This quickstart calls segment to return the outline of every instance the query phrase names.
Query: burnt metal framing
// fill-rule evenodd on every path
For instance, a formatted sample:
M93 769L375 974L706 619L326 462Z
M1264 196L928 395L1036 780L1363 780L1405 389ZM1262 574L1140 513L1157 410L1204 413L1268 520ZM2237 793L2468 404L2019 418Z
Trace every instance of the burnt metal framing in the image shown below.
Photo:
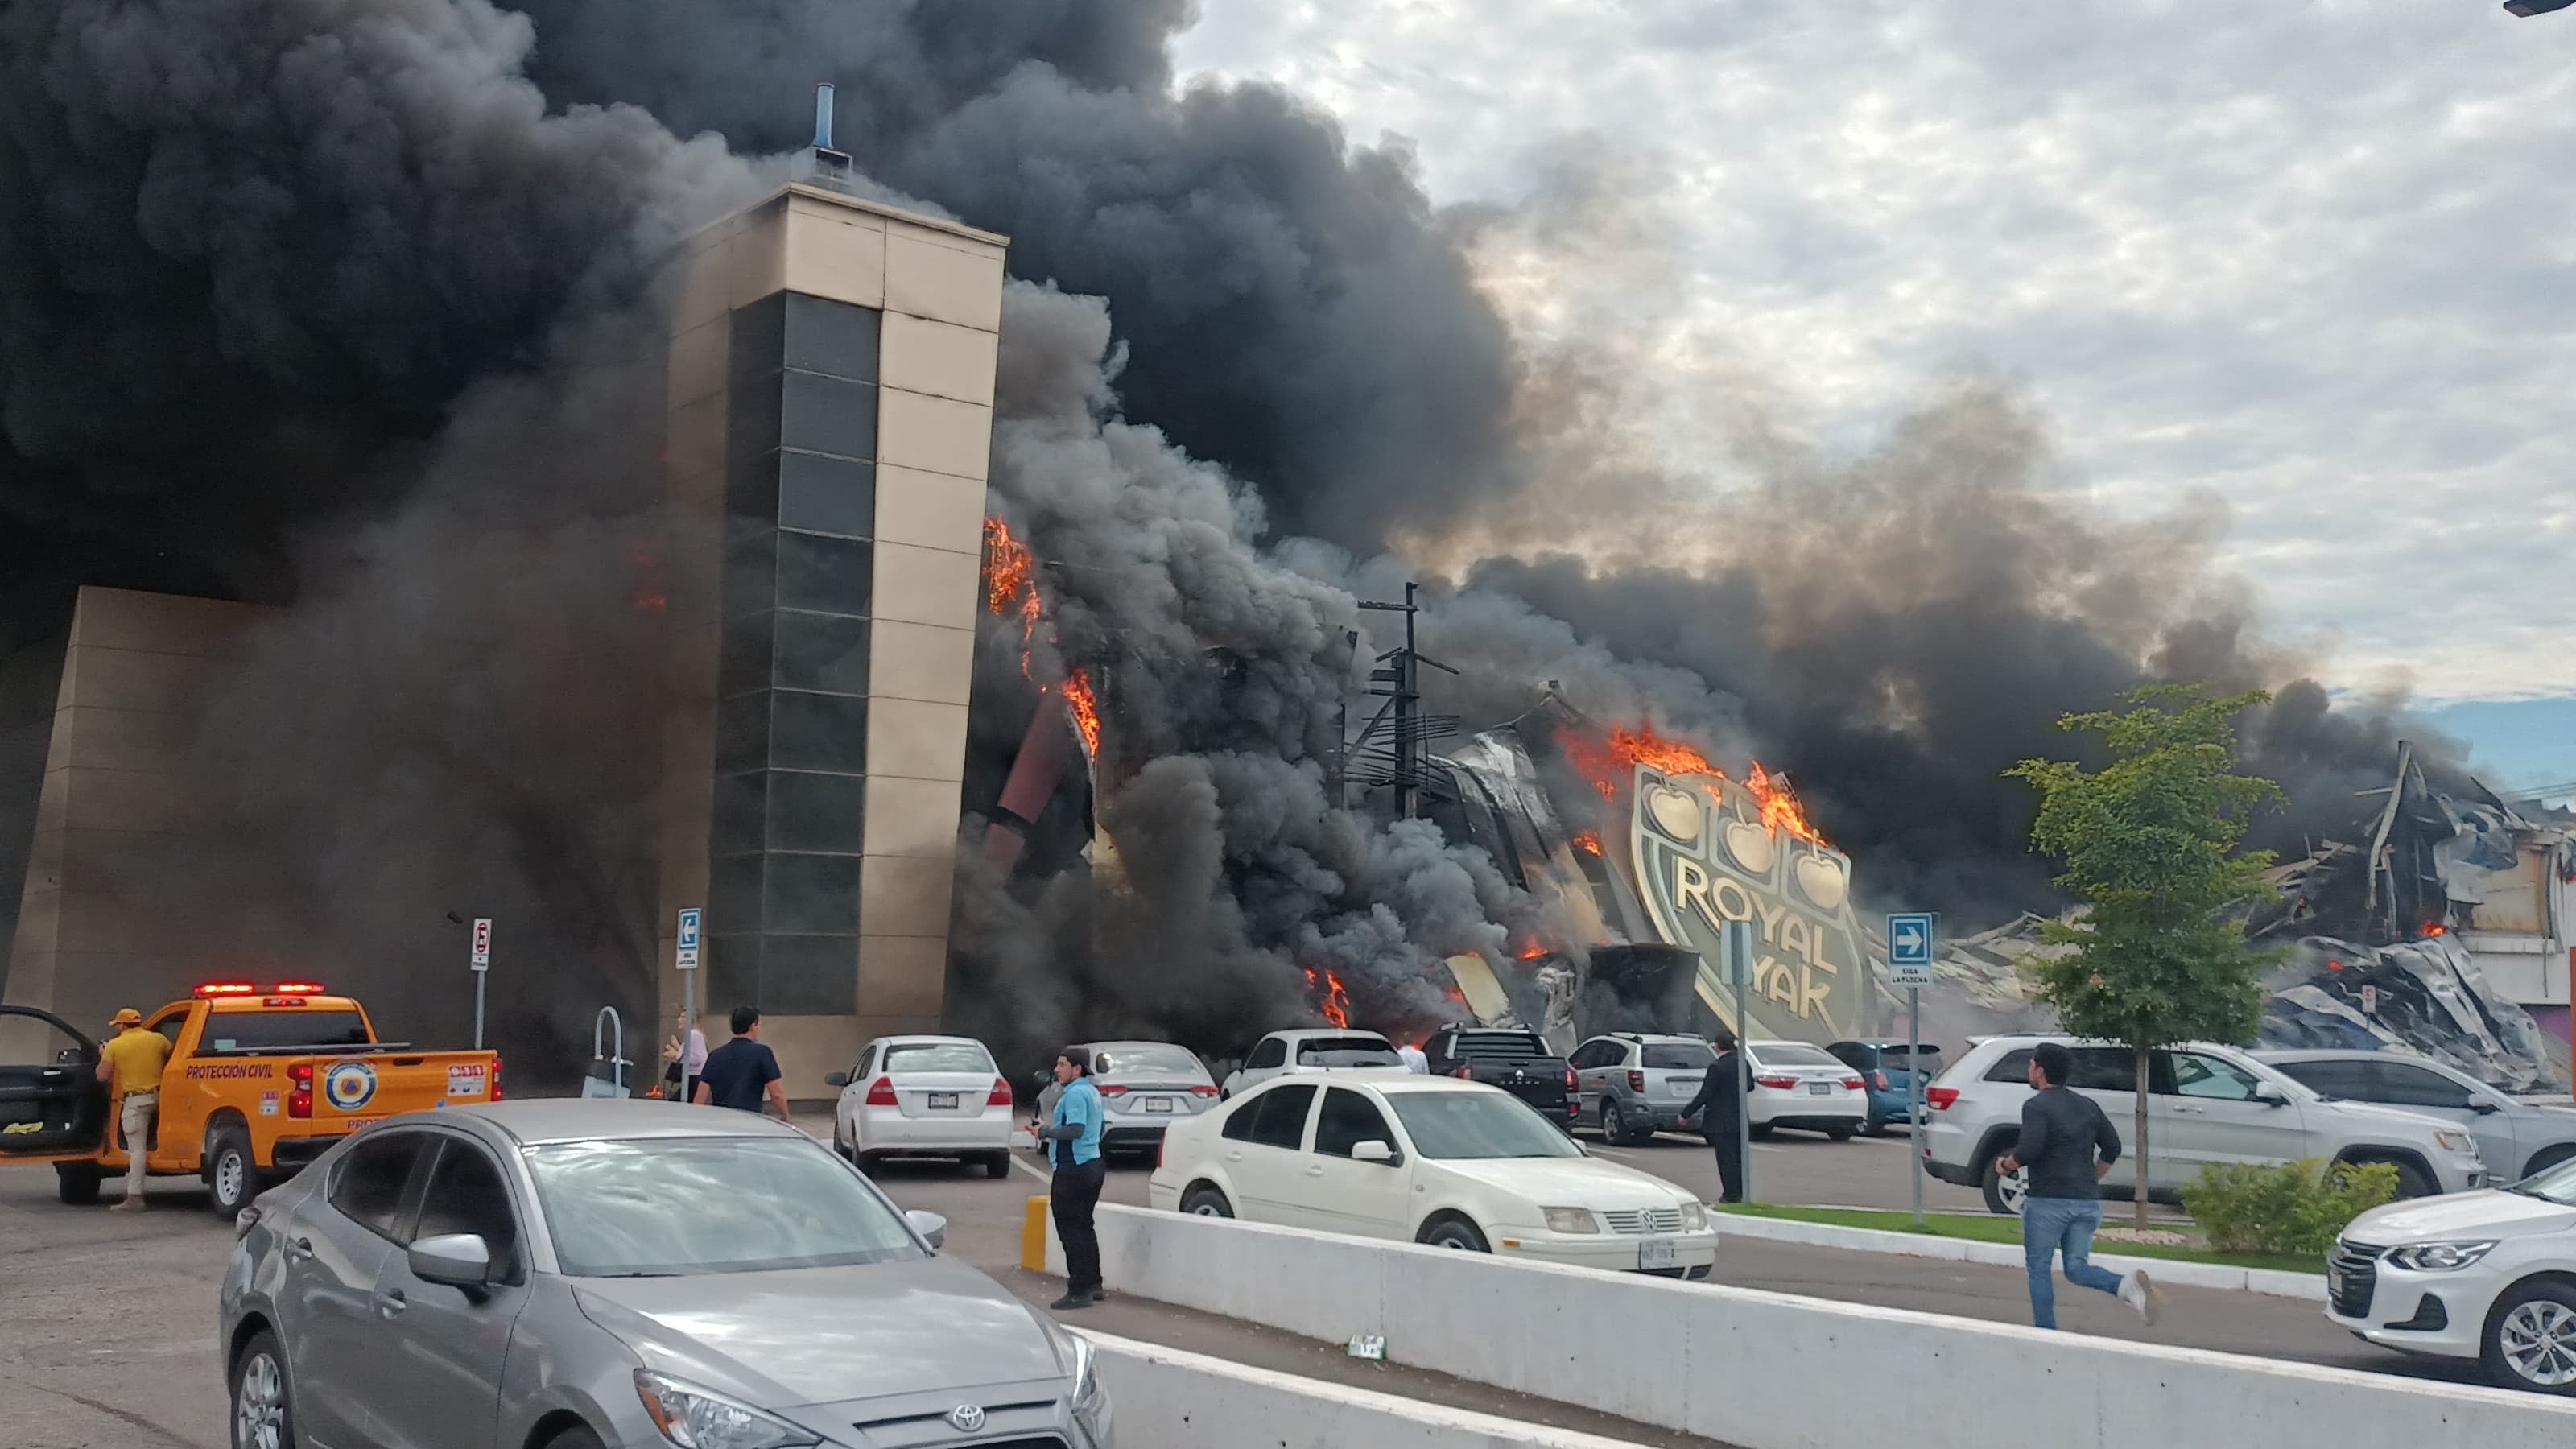
M877 310L785 291L734 310L730 324L725 525L707 929L709 994L715 1007L748 1003L779 1014L847 1014L855 1011L864 812L881 315Z

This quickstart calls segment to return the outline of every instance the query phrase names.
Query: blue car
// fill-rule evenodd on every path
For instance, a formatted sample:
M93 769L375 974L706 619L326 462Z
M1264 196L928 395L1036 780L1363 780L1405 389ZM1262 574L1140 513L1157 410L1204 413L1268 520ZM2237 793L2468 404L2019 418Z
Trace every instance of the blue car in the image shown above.
M1832 1043L1826 1050L1861 1074L1869 1108L1862 1129L1863 1135L1881 1136L1890 1123L1912 1123L1913 1071L1919 1067L1927 1088L1944 1067L1939 1045L1921 1042L1919 1061L1909 1056L1909 1044L1903 1039L1861 1039Z

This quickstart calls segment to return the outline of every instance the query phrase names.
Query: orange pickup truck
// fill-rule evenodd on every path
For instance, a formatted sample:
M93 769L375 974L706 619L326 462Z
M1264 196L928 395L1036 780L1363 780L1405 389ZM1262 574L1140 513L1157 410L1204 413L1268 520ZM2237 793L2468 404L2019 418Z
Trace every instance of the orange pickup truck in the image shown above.
M151 1174L201 1176L218 1215L230 1220L267 1186L299 1169L344 1136L394 1114L501 1097L501 1061L489 1051L420 1052L380 1040L361 1004L305 981L264 986L218 981L147 1016L145 1027L171 1039L146 1166ZM106 1085L96 1079L99 1045L60 1017L33 1008L0 1006L0 1039L21 1062L0 1061L0 1161L53 1162L62 1202L94 1203L105 1180L124 1173L128 1161Z

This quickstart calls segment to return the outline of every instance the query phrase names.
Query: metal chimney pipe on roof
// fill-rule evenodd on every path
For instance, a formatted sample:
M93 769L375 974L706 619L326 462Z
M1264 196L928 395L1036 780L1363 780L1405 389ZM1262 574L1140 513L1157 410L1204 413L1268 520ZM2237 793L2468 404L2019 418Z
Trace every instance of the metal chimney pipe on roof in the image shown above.
M833 151L834 109L834 86L828 82L816 86L814 149L821 151Z

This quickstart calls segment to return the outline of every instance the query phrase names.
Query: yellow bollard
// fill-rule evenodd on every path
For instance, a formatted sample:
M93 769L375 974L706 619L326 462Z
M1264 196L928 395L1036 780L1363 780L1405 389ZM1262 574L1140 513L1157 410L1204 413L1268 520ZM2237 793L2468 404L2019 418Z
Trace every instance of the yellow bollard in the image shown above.
M1026 1202L1022 1242L1022 1266L1027 1271L1041 1273L1046 1272L1048 1219L1050 1204L1049 1197L1042 1195L1029 1197Z

